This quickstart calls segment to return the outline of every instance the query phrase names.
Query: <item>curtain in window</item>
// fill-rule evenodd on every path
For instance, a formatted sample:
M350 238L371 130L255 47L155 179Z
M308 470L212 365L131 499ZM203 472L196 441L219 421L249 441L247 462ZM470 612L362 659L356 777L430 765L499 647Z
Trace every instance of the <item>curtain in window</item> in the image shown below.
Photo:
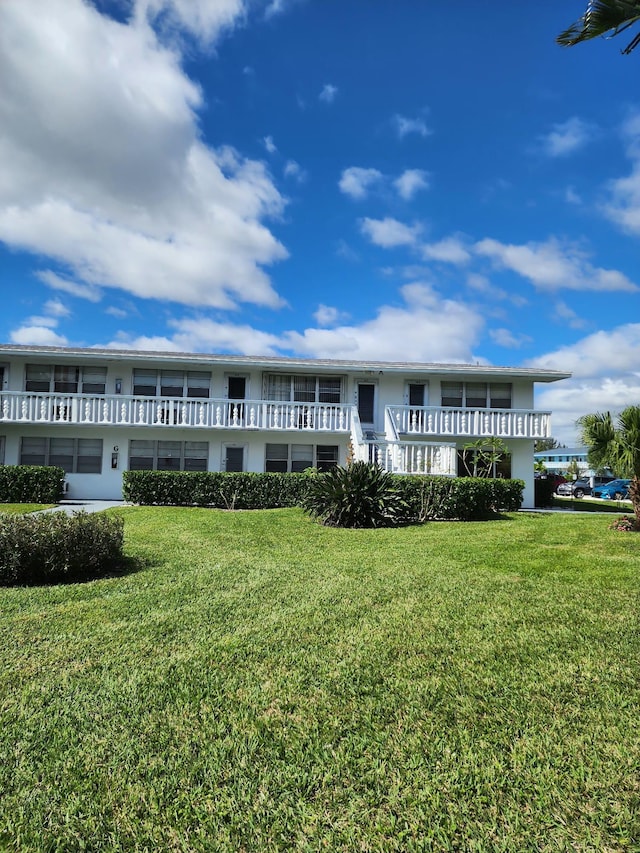
M273 401L289 401L291 398L291 377L287 375L280 375L272 374L267 377L267 399Z

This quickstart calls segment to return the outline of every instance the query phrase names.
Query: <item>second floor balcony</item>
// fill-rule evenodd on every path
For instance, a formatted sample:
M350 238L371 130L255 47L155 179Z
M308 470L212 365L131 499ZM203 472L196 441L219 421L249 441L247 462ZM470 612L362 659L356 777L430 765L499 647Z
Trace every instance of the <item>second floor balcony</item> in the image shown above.
M200 398L137 397L122 395L98 395L34 393L28 392L1 392L0 397L0 423L61 424L91 426L164 427L174 428L267 430L336 432L350 433L352 406L347 404L310 403Z
M290 402L263 400L239 400L204 398L84 394L67 394L0 391L0 425L9 423L43 425L186 428L212 430L296 431L350 434L359 423L356 407L350 403ZM424 441L440 437L469 439L479 437L497 436L507 440L511 438L536 439L550 437L550 413L531 410L509 409L481 409L387 405L384 410L384 423L378 431L389 441L405 440Z

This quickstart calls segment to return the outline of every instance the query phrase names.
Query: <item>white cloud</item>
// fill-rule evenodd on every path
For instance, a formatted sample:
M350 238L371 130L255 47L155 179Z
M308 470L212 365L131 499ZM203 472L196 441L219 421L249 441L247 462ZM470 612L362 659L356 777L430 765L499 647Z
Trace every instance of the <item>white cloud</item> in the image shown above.
M111 316L113 316L119 319L122 319L128 316L128 312L126 310L119 308L115 306L110 306L105 309L105 313Z
M97 300L97 287L116 288L144 298L156 298L196 305L235 307L242 301L274 307L283 304L263 269L288 254L263 221L281 215L285 203L262 163L245 159L230 148L208 148L200 141L196 112L203 102L200 90L183 72L177 47L163 47L145 20L186 27L212 42L222 29L243 18L241 0L152 0L137 3L135 21L125 25L100 14L94 6L77 0L47 0L34 15L32 3L0 3L0 79L12 81L0 101L0 163L0 239L9 246L50 257L67 270L66 275L45 271L42 275L55 288L80 295Z
M172 319L169 325L176 331L169 337L137 338L120 333L108 346L116 348L149 349L180 351L229 352L248 355L274 355L293 354L306 357L366 360L390 360L464 363L477 360L472 351L483 327L482 317L463 302L442 298L429 286L421 282L415 282L400 289L401 305L381 305L374 317L359 324L341 325L334 328L307 328L304 332L286 331L279 335L268 334L246 324L223 323L204 318ZM316 321L343 320L345 316L328 306L320 306L316 315Z
M565 201L570 204L575 205L582 205L582 199L579 194L575 191L573 187L568 187L565 192Z
M464 265L470 261L471 255L467 248L463 239L456 236L452 236L430 244L425 244L420 247L421 254L425 260L434 260L459 265Z
M562 301L557 301L554 307L554 319L569 326L570 328L579 329L586 327L586 321L578 316L577 313Z
M572 378L538 390L536 406L553 412L552 429L554 435L569 443L573 443L576 437L575 420L583 414L607 411L618 412L627 405L637 405L640 397L640 323L630 323L608 330L600 330L583 338L574 344L565 346L529 361L524 365L573 372Z
M50 316L59 318L62 317L68 317L71 313L70 309L59 300L57 299L47 300L44 306L44 312Z
M37 325L26 325L18 328L10 333L10 342L21 345L42 346L65 346L69 343L67 338L54 332L49 326Z
M327 83L323 87L319 95L319 100L329 104L333 103L337 95L338 91L338 87L332 84Z
M518 335L505 328L489 329L489 335L494 343L502 347L512 349L516 349L527 343L531 343L531 338L523 334Z
M425 190L429 188L428 172L420 169L410 169L405 171L393 182L400 196L406 200L411 200L416 193L421 190Z
M424 120L418 117L414 118L409 118L399 114L395 114L392 121L399 139L402 139L408 135L412 134L416 134L422 137L426 137L431 134L431 130L427 126Z
M294 160L288 160L284 167L284 176L295 180L299 183L303 183L307 178L307 172Z
M133 0L138 25L145 20L159 25L166 36L169 26L174 30L185 30L205 44L214 42L224 30L233 26L244 19L245 11L245 0L192 0Z
M263 139L263 143L266 150L269 154L273 154L277 152L277 147L275 144L272 136L265 136Z
M505 244L493 239L487 238L475 244L475 253L492 259L497 266L509 269L529 280L541 291L554 291L562 288L583 291L599 291L608 292L617 291L636 292L640 288L619 271L593 267L587 260L584 252L572 245L562 245L558 240L551 238L544 243L531 242L525 245Z
M313 316L319 326L326 327L335 325L348 319L349 315L345 312L333 307L322 304L320 304Z
M409 226L393 218L387 217L382 220L367 218L361 220L360 227L363 234L369 238L372 243L384 248L392 248L400 246L414 246L421 230L420 224Z
M50 270L41 270L36 272L37 278L53 289L58 290L94 303L100 301L102 297L102 293L100 289L92 285L84 284L62 277Z
M349 167L343 171L338 185L340 190L345 194L356 200L360 200L364 199L372 188L381 182L384 178L383 174L378 170L373 168Z
M469 362L473 360L473 346L477 340L483 324L482 318L464 303L440 298L428 285L419 282L404 286L401 290L404 304L400 306L381 306L374 318L357 325L345 325L332 329L306 329L303 333L287 332L283 337L294 352L310 357L324 357L340 359L441 362Z
M539 137L541 149L547 156L555 158L565 156L574 152L585 146L594 136L594 128L586 122L577 117L573 117L564 122L556 124L550 132Z

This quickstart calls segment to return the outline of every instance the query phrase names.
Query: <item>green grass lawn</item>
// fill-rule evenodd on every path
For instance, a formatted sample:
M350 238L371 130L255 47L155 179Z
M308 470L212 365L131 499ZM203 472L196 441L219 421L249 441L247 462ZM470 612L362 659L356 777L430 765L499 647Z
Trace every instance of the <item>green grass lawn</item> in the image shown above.
M0 849L15 851L506 851L640 851L640 635L638 630L640 535L610 531L605 516L521 514L491 523L437 523L395 530L351 531L322 528L296 510L235 513L200 509L125 508L127 550L138 569L125 576L70 586L0 590Z
M54 507L56 504L28 504L24 503L14 504L6 504L0 503L0 514L4 513L7 514L27 514L35 511Z

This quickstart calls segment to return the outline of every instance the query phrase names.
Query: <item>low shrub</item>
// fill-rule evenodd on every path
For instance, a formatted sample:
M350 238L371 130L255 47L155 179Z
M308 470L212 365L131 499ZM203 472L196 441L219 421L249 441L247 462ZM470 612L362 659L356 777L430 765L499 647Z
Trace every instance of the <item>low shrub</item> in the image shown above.
M126 501L144 505L203 506L230 509L263 509L299 506L312 476L304 473L193 472L125 471L123 478L123 495Z
M0 515L0 585L31 585L62 581L76 581L103 576L120 568L123 562L124 519L116 515L77 513L69 516L61 511L39 515Z
M0 466L0 503L56 503L62 498L65 473L62 468L54 466L8 466Z
M497 513L517 511L522 504L524 484L522 480L478 478L454 478L427 476L398 476L395 477L401 486L403 499L407 507L407 519L416 522L432 520L483 520L495 517Z
M614 521L609 525L610 529L626 532L640 532L640 528L637 520L635 517L627 516L621 516Z
M315 477L310 481L307 493L301 502L305 511L328 526L355 528L376 528L402 523L407 520L407 508L402 496L402 488L398 478L382 470L379 466L361 462L355 462L347 467L337 467Z

